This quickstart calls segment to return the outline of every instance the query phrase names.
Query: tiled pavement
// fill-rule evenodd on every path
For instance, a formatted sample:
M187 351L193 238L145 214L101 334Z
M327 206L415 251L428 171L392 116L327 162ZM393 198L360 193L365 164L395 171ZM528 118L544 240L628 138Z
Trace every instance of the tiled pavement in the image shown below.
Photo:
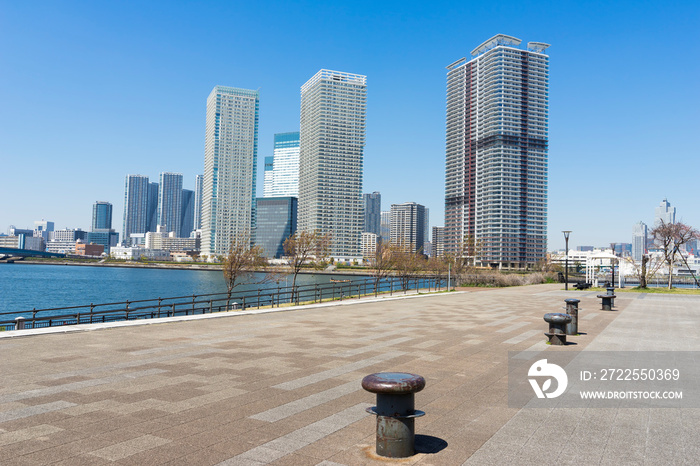
M697 326L700 299L618 294L616 312L601 312L595 294L561 290L560 284L412 297L291 311L104 329L96 331L0 338L2 361L0 385L0 465L51 464L295 465L386 464L373 456L375 419L364 411L374 403L374 396L360 389L361 377L377 371L408 371L425 376L427 387L416 395L416 406L428 413L416 422L418 454L401 464L544 464L555 456L560 462L603 463L626 458L641 462L661 459L666 450L653 446L670 437L663 434L666 424L675 432L695 432L700 415L689 409L679 420L667 412L649 414L649 410L616 410L612 418L603 410L569 411L555 423L541 410L519 410L507 407L507 351L559 351L589 349L617 349L621 344L635 349L699 349L700 331L691 340L670 338L678 328L658 316L663 311ZM544 312L560 312L565 297L580 297L585 335L574 338L576 345L558 349L544 344ZM581 439L571 451L553 451L547 442L553 433ZM698 446L673 453L672 460L685 461ZM624 457L615 454L638 448L642 441L645 453Z

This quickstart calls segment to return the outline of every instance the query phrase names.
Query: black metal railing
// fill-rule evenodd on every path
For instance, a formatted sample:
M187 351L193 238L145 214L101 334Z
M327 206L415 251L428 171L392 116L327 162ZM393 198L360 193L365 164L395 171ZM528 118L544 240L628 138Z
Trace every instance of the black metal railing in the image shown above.
M0 331L16 330L60 326L192 315L269 307L279 307L283 305L295 305L370 296L387 293L391 295L413 289L439 290L447 286L447 280L443 277L429 276L419 276L408 279L395 277L382 278L377 284L374 278L368 278L350 281L340 280L326 284L304 285L294 287L281 287L261 289L254 291L193 295L109 303L94 304L44 309L36 309L20 312L0 312Z

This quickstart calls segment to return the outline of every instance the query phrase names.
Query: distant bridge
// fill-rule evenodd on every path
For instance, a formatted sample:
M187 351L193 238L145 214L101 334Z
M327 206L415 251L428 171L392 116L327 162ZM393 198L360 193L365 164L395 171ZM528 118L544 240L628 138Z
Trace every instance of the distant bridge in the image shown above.
M5 259L14 258L37 257L52 257L65 258L67 255L60 253L55 253L23 249L0 247L0 256L5 256Z

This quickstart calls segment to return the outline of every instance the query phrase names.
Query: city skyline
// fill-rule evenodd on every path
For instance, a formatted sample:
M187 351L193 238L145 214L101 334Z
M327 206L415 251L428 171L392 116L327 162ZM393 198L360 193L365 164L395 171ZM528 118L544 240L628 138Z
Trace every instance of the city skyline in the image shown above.
M572 230L570 245L629 242L631 226L641 218L650 224L649 210L666 196L678 209L680 221L700 226L700 212L692 203L693 193L677 169L657 170L663 160L672 158L677 166L692 166L696 150L684 135L692 133L698 119L698 63L685 57L697 55L698 46L689 35L698 21L698 11L690 1L671 4L623 2L602 6L552 4L538 9L520 3L456 5L438 2L429 12L415 2L397 5L333 6L311 3L294 9L279 3L263 10L261 6L218 4L170 7L165 18L158 3L137 12L133 5L5 5L0 34L6 71L0 79L0 96L4 103L0 119L0 152L7 172L19 174L28 160L32 161L33 189L27 191L23 177L9 177L1 186L0 228L13 224L24 229L41 217L56 221L58 228L89 228L91 206L98 198L114 204L115 229L122 232L123 177L128 173L150 173L152 178L165 169L184 174L186 180L202 172L203 99L216 83L261 90L260 160L272 154L272 134L297 129L300 85L319 68L344 69L367 75L370 83L363 192L381 191L386 205L412 200L430 207L434 226L441 226L444 206L444 66L476 44L500 32L551 43L550 132L550 165L548 250L563 248L562 230ZM259 19L234 30L223 26L240 14ZM228 44L238 44L238 59L223 63L219 57L228 51ZM444 26L461 20L473 25L468 29ZM93 165L88 170L78 160L90 160ZM15 192L27 193L14 202Z

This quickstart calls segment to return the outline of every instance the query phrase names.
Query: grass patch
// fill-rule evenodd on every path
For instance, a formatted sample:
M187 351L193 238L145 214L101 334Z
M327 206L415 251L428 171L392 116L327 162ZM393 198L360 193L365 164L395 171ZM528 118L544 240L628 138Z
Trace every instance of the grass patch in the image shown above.
M637 287L632 288L616 288L615 293L621 292L632 293L643 293L666 294L693 295L700 295L700 289L674 288L670 290L666 288L651 287L644 289Z

